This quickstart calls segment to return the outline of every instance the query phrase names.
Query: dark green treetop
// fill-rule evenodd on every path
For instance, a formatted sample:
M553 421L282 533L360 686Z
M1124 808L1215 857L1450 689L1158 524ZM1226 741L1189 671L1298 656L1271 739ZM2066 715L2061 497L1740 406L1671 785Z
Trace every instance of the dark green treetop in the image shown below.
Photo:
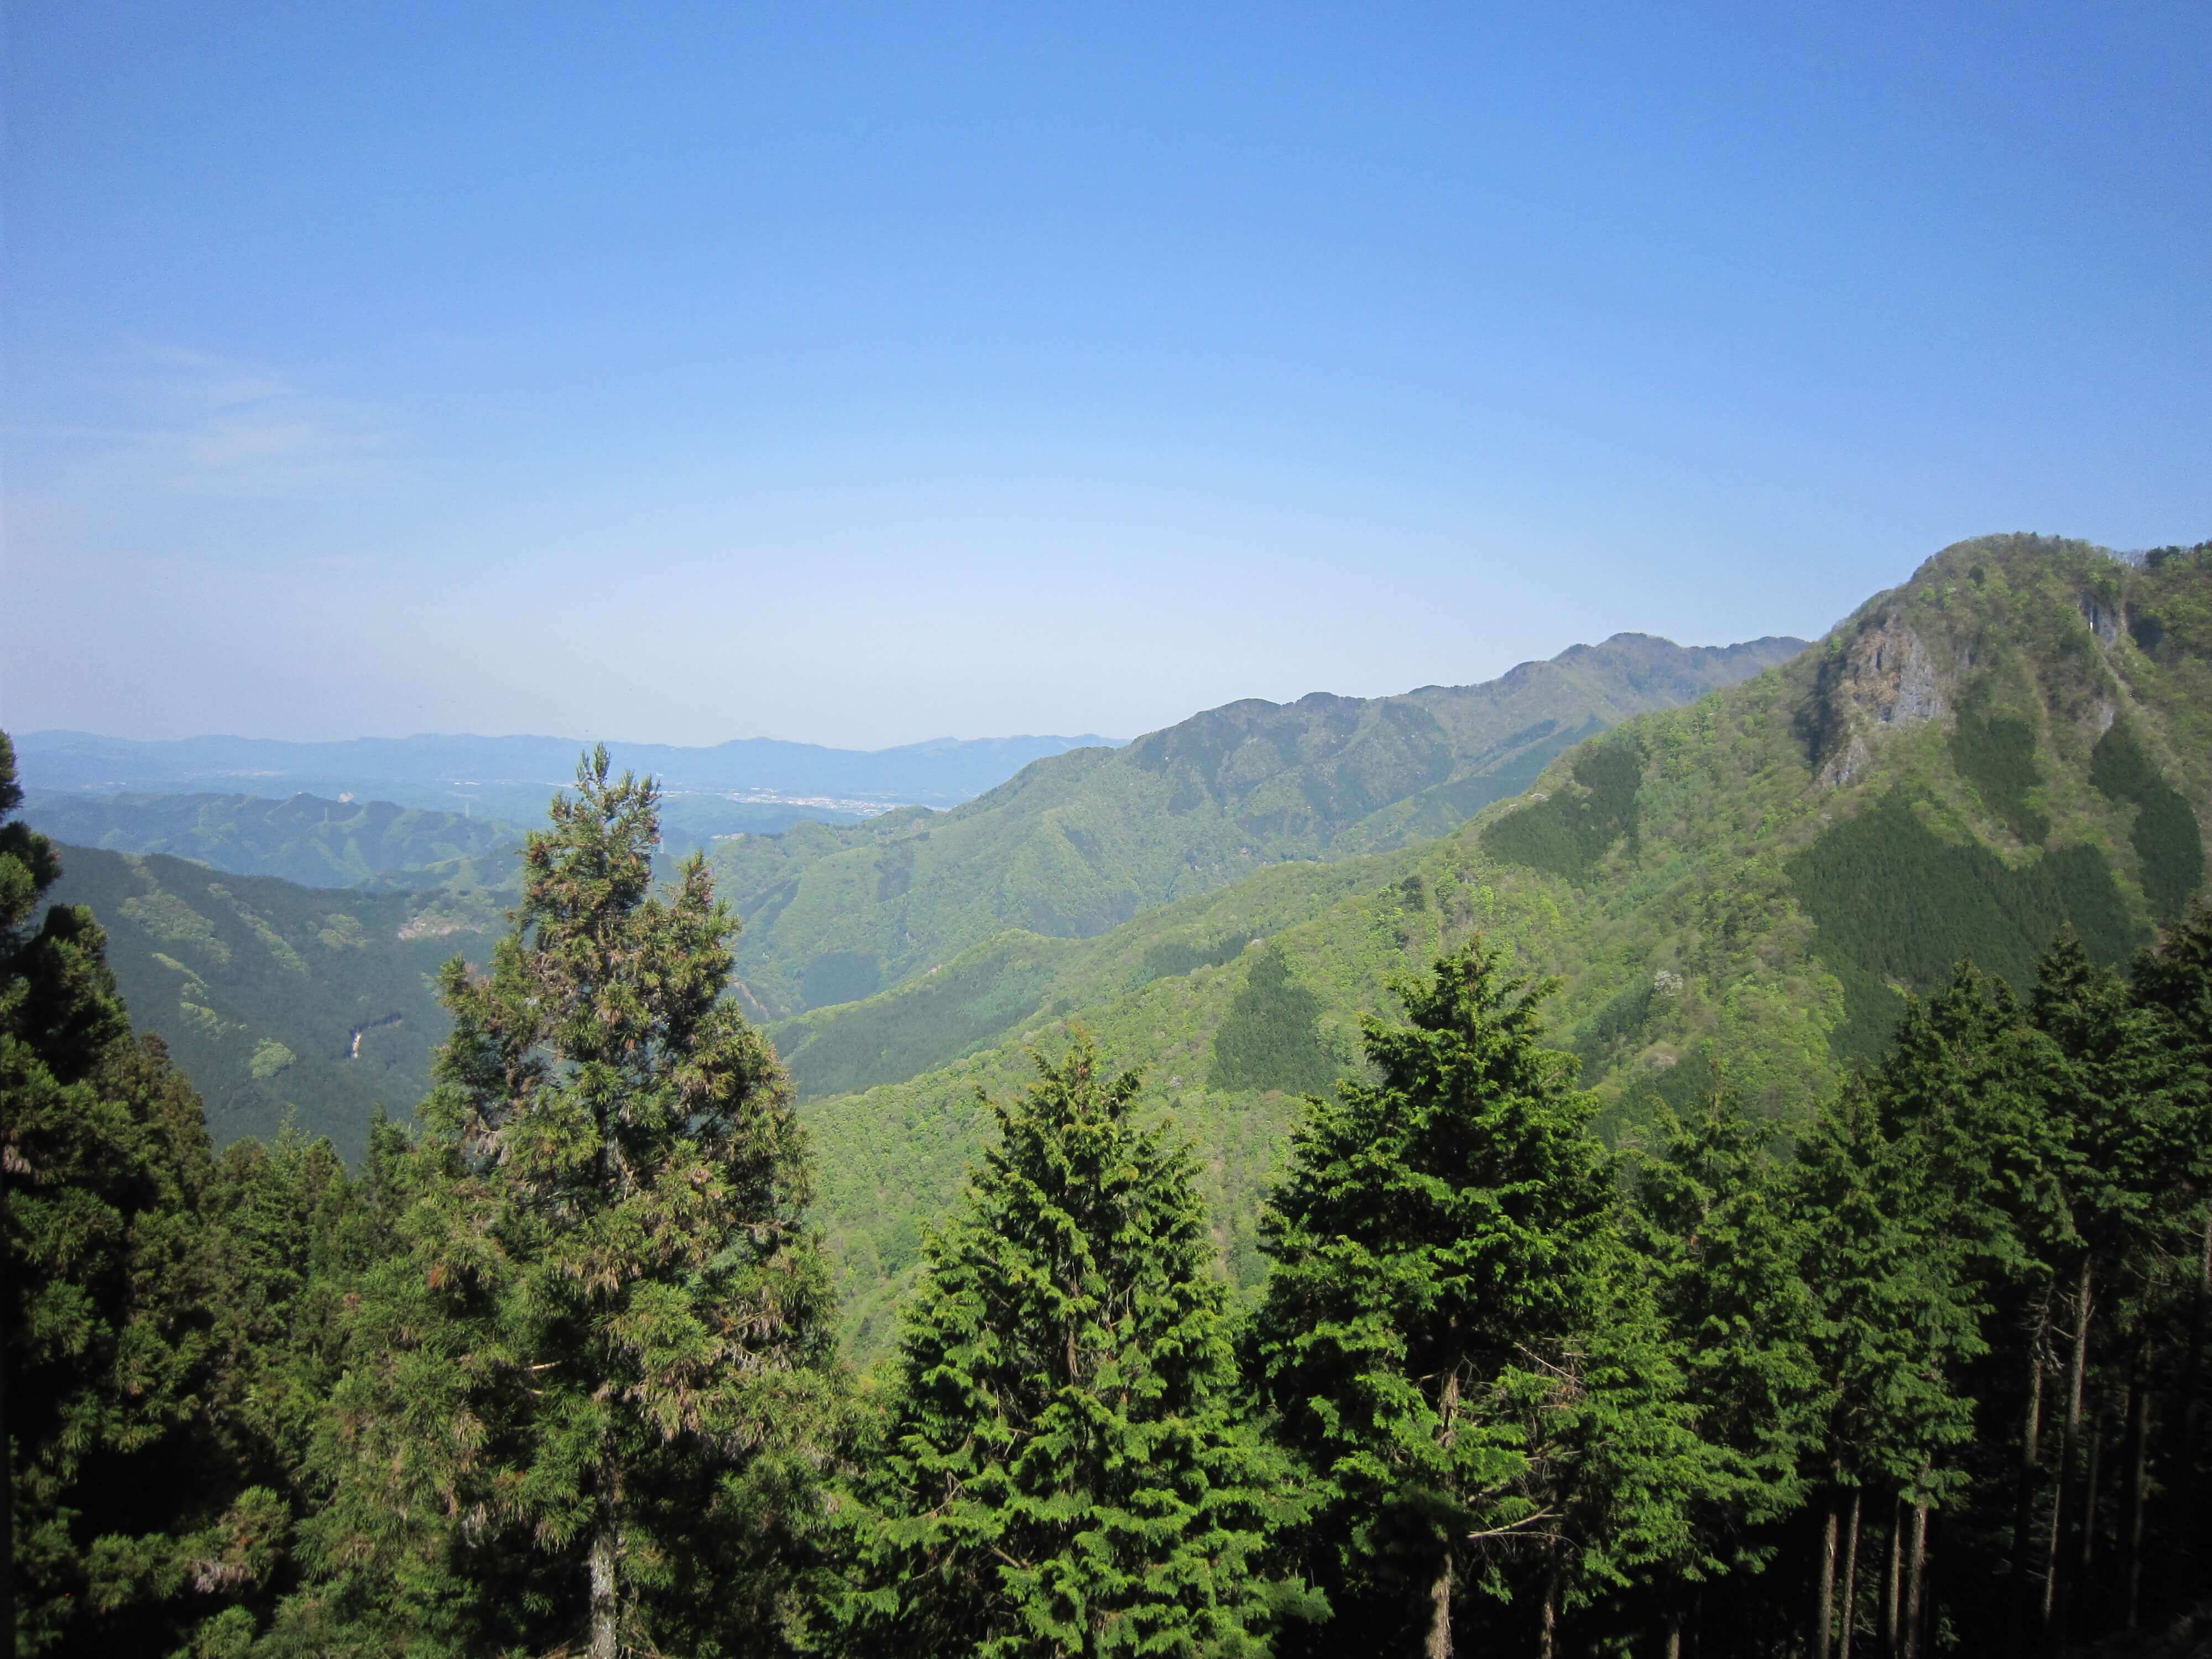
M1717 1449L1723 1475L1697 1509L1697 1557L1682 1566L1694 1576L1765 1565L1774 1547L1766 1528L1802 1505L1808 1495L1802 1462L1808 1443L1819 1433L1830 1393L1813 1347L1819 1304L1803 1274L1808 1240L1790 1200L1788 1163L1772 1153L1773 1125L1750 1117L1734 1094L1718 1088L1685 1119L1662 1107L1636 1168L1636 1239L1650 1270L1701 1436Z
M963 1210L927 1243L927 1273L906 1316L899 1372L875 1479L866 1483L854 1533L861 1555L861 1587L850 1605L851 1632L861 1650L995 1656L1260 1652L1269 1624L1304 1604L1295 1588L1272 1580L1261 1559L1274 1513L1285 1501L1280 1469L1237 1421L1224 1299L1188 1153L1137 1116L1138 1075L1103 1076L1090 1040L1081 1035L1018 1100L992 1103L1002 1139L975 1169Z
M1263 1224L1274 1272L1253 1334L1255 1377L1290 1441L1322 1476L1332 1501L1324 1524L1339 1583L1385 1626L1425 1632L1431 1653L1450 1651L1452 1606L1470 1582L1493 1597L1539 1581L1545 1601L1595 1594L1637 1564L1674 1553L1683 1526L1678 1478L1704 1466L1678 1410L1665 1347L1624 1249L1611 1158L1588 1131L1593 1100L1572 1086L1573 1059L1542 1047L1539 1007L1550 986L1506 979L1496 952L1479 940L1438 960L1433 976L1399 983L1408 1024L1367 1023L1365 1049L1380 1080L1346 1082L1334 1102L1313 1101Z

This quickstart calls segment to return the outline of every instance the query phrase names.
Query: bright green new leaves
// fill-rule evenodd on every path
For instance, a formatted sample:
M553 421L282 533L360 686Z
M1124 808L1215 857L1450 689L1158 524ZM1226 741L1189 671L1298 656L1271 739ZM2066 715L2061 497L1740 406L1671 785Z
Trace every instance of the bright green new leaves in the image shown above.
M1272 1615L1299 1600L1261 1569L1270 1514L1283 1504L1281 1472L1237 1425L1231 1410L1235 1368L1191 1158L1134 1115L1137 1075L1103 1078L1090 1042L1082 1037L1015 1103L994 1105L1003 1141L975 1170L963 1212L928 1243L928 1271L906 1321L899 1376L864 1514L854 1525L862 1569L849 1618L860 1651L992 1656L1235 1653L1255 1650Z
M449 963L443 988L454 1023L400 1194L399 1255L374 1277L355 1333L353 1374L336 1394L343 1480L317 1537L331 1583L324 1601L364 1617L388 1607L395 1641L471 1652L587 1638L596 1654L659 1648L693 1654L775 1650L788 1634L791 1540L809 1524L811 1441L829 1384L826 1285L803 1212L809 1186L802 1140L774 1054L725 999L735 925L696 856L665 896L650 891L657 796L651 782L612 781L601 749L524 852L524 898L484 976Z

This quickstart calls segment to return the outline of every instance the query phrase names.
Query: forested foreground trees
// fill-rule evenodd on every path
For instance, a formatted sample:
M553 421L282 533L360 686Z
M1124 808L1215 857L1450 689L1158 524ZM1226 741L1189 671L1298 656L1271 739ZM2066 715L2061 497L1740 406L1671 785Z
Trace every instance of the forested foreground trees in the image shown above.
M24 1654L241 1653L293 1577L292 1519L315 1492L307 1460L337 1333L307 1279L336 1266L327 1254L362 1242L353 1219L355 1188L327 1147L290 1139L212 1157L200 1103L155 1039L134 1043L91 915L77 907L52 907L31 926L40 896L59 872L51 848L17 822L0 825L0 1167L6 1195L5 1419L9 1449L8 1553L15 1651ZM0 816L19 805L9 740L0 733Z
M830 1403L829 1301L823 1265L804 1216L810 1178L788 1091L770 1049L726 999L734 923L695 854L666 895L652 891L657 793L651 781L613 781L602 748L524 850L524 897L485 976L450 963L442 989L454 1021L413 1149L396 1172L396 1249L366 1279L330 1419L336 1492L310 1531L323 1581L291 1609L295 1640L352 1629L410 1652L533 1651L565 1643L599 1659L655 1650L700 1656L781 1650L801 1620L797 1578L817 1510L818 1435Z
M990 1656L1259 1652L1272 1626L1324 1610L1297 1585L1274 1577L1267 1545L1297 1506L1285 1462L1239 1419L1224 1303L1188 1152L1136 1115L1137 1075L1103 1076L1091 1043L1081 1036L1018 1101L994 1106L1002 1140L975 1170L962 1212L927 1243L926 1275L906 1317L896 1384L849 1524L858 1559L846 1619L856 1652Z
M696 861L653 890L654 794L596 756L529 849L518 925L483 973L448 969L454 1032L414 1133L380 1122L358 1172L297 1134L211 1152L197 1099L154 1042L132 1042L89 915L42 906L52 851L20 824L0 823L0 1171L4 1185L11 1601L19 1651L270 1658L562 1655L1452 1651L1905 1658L1949 1651L2054 1656L2176 1611L2212 1570L2212 909L2201 904L2119 975L2062 938L2021 995L1971 968L1907 1013L1888 1052L1790 1133L1719 1094L1609 1152L1566 1058L1544 1046L1540 997L1478 940L1403 987L1407 1018L1368 1024L1369 1073L1309 1108L1266 1225L1274 1276L1238 1332L1188 1153L1085 1042L1043 1066L928 1255L896 1364L872 1391L842 1385L799 1128L772 1053L724 1000L733 927ZM0 820L18 799L0 738Z
M1313 1102L1263 1226L1273 1271L1252 1339L1255 1382L1327 1494L1316 1558L1342 1619L1447 1656L1478 1604L1518 1601L1534 1619L1482 1618L1486 1632L1551 1650L1562 1613L1601 1602L1644 1568L1690 1553L1690 1508L1720 1477L1709 1447L1692 1434L1681 1377L1622 1228L1613 1161L1588 1131L1592 1101L1571 1087L1572 1060L1540 1044L1541 986L1505 980L1496 954L1479 942L1438 962L1433 978L1401 983L1408 1024L1367 1024L1365 1048L1380 1080L1345 1084L1334 1103Z

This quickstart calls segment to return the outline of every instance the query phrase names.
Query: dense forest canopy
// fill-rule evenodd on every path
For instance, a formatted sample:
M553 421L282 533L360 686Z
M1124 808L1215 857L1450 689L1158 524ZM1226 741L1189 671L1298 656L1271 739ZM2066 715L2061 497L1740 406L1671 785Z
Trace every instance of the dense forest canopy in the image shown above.
M704 858L664 867L660 788L589 754L491 897L475 889L305 891L151 856L63 848L25 823L13 745L0 735L0 1170L5 1190L9 1585L17 1652L190 1656L1423 1653L1839 1655L2136 1651L2195 1603L2212 1559L2212 931L2199 821L2212 767L2207 548L2124 566L2069 544L2005 538L1949 550L1800 661L1708 701L1632 720L1547 759L1526 793L1425 844L1264 872L1090 940L1026 937L786 1035L802 1057L841 1029L958 1061L805 1102L740 987L739 919ZM434 1060L349 1145L272 1116L210 1133L234 1103L199 1077L345 1075L307 987L381 996L436 963L416 1020L439 1022ZM302 1034L281 1062L234 1010L249 994Z

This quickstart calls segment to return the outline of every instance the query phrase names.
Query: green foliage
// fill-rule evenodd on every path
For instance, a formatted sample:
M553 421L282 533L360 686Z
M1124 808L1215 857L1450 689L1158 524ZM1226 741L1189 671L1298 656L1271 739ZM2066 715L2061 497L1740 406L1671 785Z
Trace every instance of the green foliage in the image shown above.
M1662 1110L1636 1166L1634 1225L1699 1433L1717 1455L1714 1474L1692 1509L1693 1533L1677 1569L1691 1577L1764 1568L1780 1547L1776 1528L1807 1503L1805 1462L1821 1426L1829 1393L1816 1353L1819 1306L1803 1271L1811 1241L1790 1198L1789 1164L1771 1150L1771 1127L1751 1117L1717 1085L1682 1116Z
M1237 1419L1223 1287L1214 1275L1190 1157L1136 1115L1137 1077L1101 1075L1094 1046L1079 1036L1057 1064L1037 1058L1038 1080L1015 1103L992 1106L1001 1140L976 1170L961 1212L927 1247L928 1267L903 1322L898 1378L854 1528L860 1568L847 1614L856 1651L988 1656L1261 1651L1267 1626L1307 1602L1263 1570L1267 1533L1285 1508L1280 1468Z
M1976 788L1984 801L2025 843L2038 847L2050 836L2051 820L2031 803L2030 793L2044 781L2037 760L2037 732L2032 723L2014 716L1990 714L1983 697L1971 696L1962 703L1950 743L1951 756L1961 775Z
M873 955L859 951L838 951L819 957L808 965L802 977L800 993L805 1004L809 1008L857 1000L872 994L881 982L881 965Z
M2157 919L2178 917L2204 877L2204 855L2201 830L2186 799L2167 783L2130 722L2116 721L2100 740L2093 752L2090 781L2113 800L2134 804L2137 808L2130 838L2139 860L2145 894Z
M282 801L240 794L124 794L103 797L43 789L31 797L27 815L55 841L135 854L159 854L198 861L232 873L278 878L309 887L425 888L452 879L457 866L480 866L495 880L508 872L523 833L511 823L449 812L410 809L387 801L335 801L301 793Z
M1475 687L1436 687L1372 702L1317 695L1283 707L1249 700L1205 713L1115 750L1082 750L1039 761L1002 786L948 812L899 811L852 826L801 825L781 836L748 836L716 849L717 878L747 921L738 970L763 1014L781 1018L857 992L864 976L807 981L823 958L872 957L886 988L913 981L1009 929L1073 939L1096 937L1159 907L1221 889L1285 860L1332 860L1398 847L1449 830L1492 800L1516 793L1573 739L1646 710L1674 706L1789 658L1801 642L1771 639L1719 650L1686 650L1647 636L1623 635Z
M359 1158L374 1112L408 1113L431 1085L431 1054L449 1025L436 994L435 969L457 946L481 955L500 913L484 894L370 894L304 888L276 879L224 875L178 859L66 848L67 869L51 896L59 904L88 906L103 918L107 959L141 1029L158 1033L204 1099L218 1146L250 1134L270 1138L293 1119L312 1133L328 1134L346 1158Z
M1139 972L1139 984L1169 977L1180 977L1203 967L1220 966L1236 959L1249 944L1249 939L1233 933L1211 940L1195 940L1181 938L1164 939L1149 946L1144 953Z
M1538 1008L1551 987L1504 980L1495 952L1479 943L1437 960L1433 979L1401 981L1409 1024L1367 1024L1367 1051L1381 1080L1343 1084L1335 1103L1312 1102L1264 1227L1273 1271L1252 1336L1255 1376L1287 1438L1324 1481L1332 1589L1371 1632L1428 1632L1429 1651L1449 1651L1455 1604L1470 1592L1503 1600L1517 1583L1551 1601L1595 1598L1640 1565L1680 1554L1687 1500L1710 1474L1673 1392L1678 1382L1625 1254L1611 1161L1586 1130L1595 1103L1571 1086L1571 1060L1540 1047Z
M1589 744L1576 752L1571 772L1577 791L1559 791L1491 823L1483 832L1483 845L1494 857L1580 882L1587 880L1607 854L1625 837L1633 841L1637 828L1636 793L1642 776L1644 755L1633 738Z
M1889 980L1918 990L1936 985L1965 957L2019 986L2031 982L2037 957L2063 926L2072 925L2098 960L2122 960L2138 939L2101 853L2089 845L2063 848L2017 868L1978 843L1946 841L1921 820L1901 791L1893 791L1855 817L1835 823L1786 866L1796 900L1817 926L1818 949L1848 988L1856 980L1862 994L1835 1038L1839 1053L1871 1055L1885 1043L1901 1006L1879 988Z
M283 1386L294 1372L287 1291L243 1243L233 1214L231 1172L213 1162L199 1103L156 1041L134 1044L89 912L57 905L33 933L25 924L58 872L44 840L9 822L0 836L0 1165L5 1186L7 1370L15 1652L60 1654L180 1651L252 1636L283 1583L296 1501L301 1401ZM0 815L18 805L11 747L0 733ZM325 1170L343 1189L343 1172L321 1147Z
M1328 1089L1341 1069L1318 1039L1316 1024L1322 1006L1319 998L1297 982L1279 948L1266 948L1255 952L1245 981L1214 1036L1214 1059L1208 1086L1218 1091L1274 1090L1310 1094Z
M322 1583L301 1619L334 1609L401 1647L471 1653L578 1638L702 1653L771 1650L786 1635L796 1540L812 1522L810 1438L827 1403L826 1288L802 1212L810 1189L804 1147L771 1050L725 998L733 923L696 856L665 896L650 891L656 799L651 782L611 781L601 749L525 849L522 902L484 977L453 959L441 981L453 1024L403 1179L398 1250L368 1278L337 1403L337 1494L312 1533ZM711 1581L683 1568L705 1553L722 1565Z

